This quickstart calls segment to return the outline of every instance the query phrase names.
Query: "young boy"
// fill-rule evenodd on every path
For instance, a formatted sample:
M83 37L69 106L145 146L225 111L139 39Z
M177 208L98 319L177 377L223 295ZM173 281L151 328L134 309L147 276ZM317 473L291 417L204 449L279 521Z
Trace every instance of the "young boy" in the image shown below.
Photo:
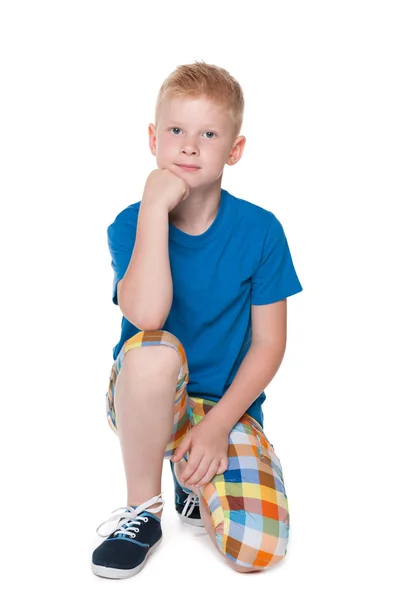
M119 437L127 482L127 505L105 522L118 520L108 538L93 552L92 571L101 577L120 578L136 575L162 540L161 519L163 504L161 481L163 458L169 458L174 478L176 509L183 519L205 528L216 548L234 570L247 573L276 565L286 554L289 532L288 504L280 461L263 430L264 390L279 369L286 347L287 297L302 291L281 222L269 211L220 189L224 167L240 161L246 141L240 134L244 104L241 86L225 69L199 62L178 67L163 83L157 99L155 123L149 125L149 145L159 167L148 175L142 199L119 213L107 231L114 275L112 300L123 311L121 338L113 350L113 363L106 399L108 422Z

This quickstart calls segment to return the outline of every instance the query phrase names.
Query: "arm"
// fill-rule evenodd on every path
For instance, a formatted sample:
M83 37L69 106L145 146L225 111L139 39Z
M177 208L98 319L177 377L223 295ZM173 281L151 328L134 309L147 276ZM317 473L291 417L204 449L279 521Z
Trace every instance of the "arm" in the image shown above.
M285 353L287 332L287 301L284 299L277 302L261 306L252 305L251 309L252 331L252 342L248 352L244 358L234 379L225 394L206 416L202 421L212 421L218 423L229 432L260 394L269 384L276 374L282 362Z
M128 320L141 330L156 330L162 328L170 312L173 298L173 286L169 256L169 212L175 208L179 203L187 198L190 192L189 188L185 181L167 169L156 169L150 173L147 179L137 221L136 239L129 265L120 285L120 295L119 302L121 310Z
M284 354L284 350L281 345L253 342L250 347L232 383L222 398L205 417L202 421L216 421L229 433L254 401L273 379L281 364Z
M169 213L164 204L158 203L151 198L144 196L141 203L138 219L135 245L128 268L119 286L120 293L118 300L121 310L128 320L141 330L154 330L162 328L168 316L172 304L173 290L168 247Z
M260 342L253 342L250 347L231 385L225 394L196 426L187 433L172 457L172 462L179 462L185 453L190 451L189 460L180 474L183 485L193 485L200 487L211 480L215 474L222 474L228 467L228 436L235 425L253 402L273 378L282 361L284 350L275 343L268 344Z
M228 437L230 432L250 406L271 381L278 370L284 355L286 344L286 323L287 307L286 298L275 303L260 306L252 305L252 342L233 381L224 395L197 425L188 432L175 452L171 462L177 462L191 449L189 459L181 474L183 484L201 486L210 481L214 475L223 473L228 467Z

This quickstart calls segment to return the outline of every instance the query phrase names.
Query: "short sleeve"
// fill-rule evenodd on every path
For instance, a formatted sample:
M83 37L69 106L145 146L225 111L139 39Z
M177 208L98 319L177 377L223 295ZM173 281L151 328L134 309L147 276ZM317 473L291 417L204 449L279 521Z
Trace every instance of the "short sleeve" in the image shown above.
M107 233L108 245L111 256L111 265L114 273L112 285L112 302L118 306L117 289L117 284L124 276L130 262L136 238L137 212L128 207L117 216L115 220L107 229Z
M271 221L265 236L261 258L256 270L252 278L251 291L251 305L262 305L277 302L302 291L302 287L295 270L290 251L284 230L279 220L271 212Z

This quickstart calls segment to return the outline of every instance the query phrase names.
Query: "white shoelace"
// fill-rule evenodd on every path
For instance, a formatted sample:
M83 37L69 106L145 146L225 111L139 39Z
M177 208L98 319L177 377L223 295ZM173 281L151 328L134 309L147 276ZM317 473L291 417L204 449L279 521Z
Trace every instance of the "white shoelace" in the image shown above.
M140 512L146 511L154 514L160 511L163 507L165 503L161 495L152 498L144 502L135 509L129 506L119 508L111 512L123 511L111 517L99 525L96 531L98 535L105 538L111 535L116 536L119 534L127 535L129 537L134 538L139 531L139 527L134 527L148 521L148 517L144 516L140 516ZM119 521L112 531L105 534L100 534L99 529L106 524L115 520ZM161 504L161 506L153 508L149 508L154 504Z
M188 518L192 513L195 507L199 505L199 499L198 495L191 491L189 493L184 490L188 495L187 499L185 500L184 507L181 514L181 518L184 523ZM176 475L175 470L175 464L174 466L174 473L179 485L183 488L183 487ZM182 459L181 462L187 462ZM192 506L189 505L193 502Z
M193 511L196 506L199 506L199 498L194 492L190 492L187 499L186 500L181 515L183 521L186 521ZM190 506L191 501L192 502L193 502L192 506Z

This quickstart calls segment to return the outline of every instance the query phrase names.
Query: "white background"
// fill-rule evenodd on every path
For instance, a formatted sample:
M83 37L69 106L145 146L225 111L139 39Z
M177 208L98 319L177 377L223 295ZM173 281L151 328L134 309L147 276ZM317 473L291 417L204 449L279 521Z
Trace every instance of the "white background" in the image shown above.
M382 1L199 2L11 1L0 4L1 279L2 433L1 437L2 505L1 581L6 598L41 597L151 598L260 597L292 599L300 595L311 599L398 597L399 525L398 461L399 347L399 232L395 211L399 202L399 3ZM156 165L147 143L147 125L153 121L156 96L163 79L178 65L203 59L228 69L245 89L246 111L242 132L248 138L243 158L235 167L227 167L222 185L232 193L270 210L282 221L304 292L289 299L288 344L284 362L268 390L264 407L265 429L282 463L291 516L291 534L286 559L268 572L246 575L231 571L204 532L179 522L174 509L172 479L165 461L162 489L166 503L163 519L164 542L137 577L122 581L103 580L90 573L91 552L102 541L95 528L125 501L125 481L119 443L106 422L104 404L114 345L119 341L121 312L111 301L113 275L105 230L122 209L140 200L147 175Z

